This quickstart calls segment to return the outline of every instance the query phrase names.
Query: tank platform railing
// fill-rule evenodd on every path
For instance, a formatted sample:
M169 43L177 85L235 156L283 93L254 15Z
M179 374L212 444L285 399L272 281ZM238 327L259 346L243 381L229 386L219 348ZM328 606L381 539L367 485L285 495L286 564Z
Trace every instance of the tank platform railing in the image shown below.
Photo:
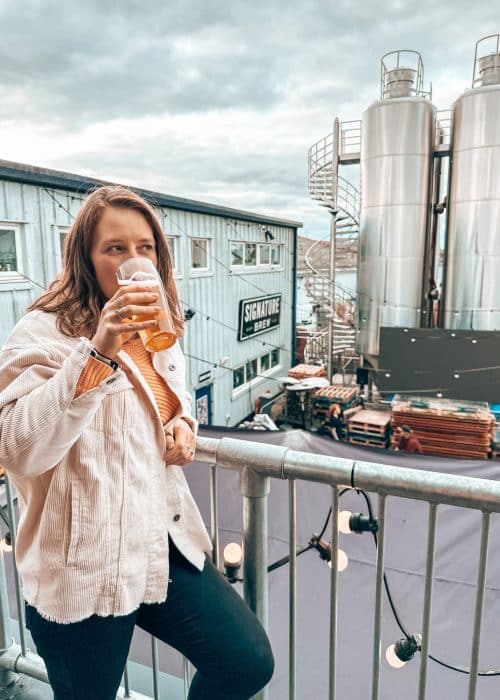
M449 109L444 109L436 111L435 124L435 138L434 151L442 155L449 152L451 140L452 111Z
M424 65L420 53L414 50L396 50L388 53L381 57L380 99L383 100L393 97L405 96L422 97L432 100L432 87L427 91L424 90ZM407 83L406 94L392 94L391 78L396 82L400 80Z
M492 82L496 83L500 82L500 34L493 34L484 37L476 43L474 61L472 81L472 87L475 88L490 83L485 78L484 73L492 74L495 78Z
M328 700L335 700L339 670L339 635L338 574L341 569L342 555L339 545L339 504L344 489L362 490L378 495L376 568L374 573L375 595L372 608L373 632L372 655L364 667L371 681L371 700L380 699L382 625L385 566L386 535L391 521L391 510L386 508L387 497L394 496L408 500L427 503L427 543L421 614L421 635L402 640L420 653L419 680L419 700L426 697L435 567L438 515L441 506L451 506L479 512L481 517L474 609L470 632L471 642L467 700L475 700L484 605L491 514L500 512L500 482L491 480L301 452L286 447L231 438L197 438L195 461L210 465L210 529L213 546L213 560L218 567L220 563L218 476L220 469L238 471L243 515L243 589L245 599L267 629L268 623L269 592L268 529L268 498L272 479L288 483L288 555L283 559L288 565L288 648L287 652L289 700L297 699L297 482L319 483L330 490L331 524L327 541L319 538L313 543L322 557L331 563L329 587L329 642L328 661L324 669L324 682L328 687ZM18 608L20 642L11 641L8 627L9 617L3 548L0 557L0 697L4 700L12 696L23 700L23 692L18 680L26 676L47 682L46 670L40 658L27 651L22 604ZM151 643L154 698L160 700L157 647ZM146 699L151 697L131 690L126 673L118 698ZM7 497L11 534L15 541L15 521L12 494L9 487ZM268 700L268 688L255 695L256 700ZM191 671L186 664L185 697ZM357 647L350 651L358 655Z
M340 128L340 142L339 163L344 164L352 164L359 163L360 159L361 145L361 120L341 121Z

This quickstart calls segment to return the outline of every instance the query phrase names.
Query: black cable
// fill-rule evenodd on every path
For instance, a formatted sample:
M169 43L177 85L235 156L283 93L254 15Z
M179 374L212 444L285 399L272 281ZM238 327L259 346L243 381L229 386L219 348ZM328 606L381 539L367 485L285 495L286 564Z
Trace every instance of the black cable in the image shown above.
M269 573L277 569L286 564L290 562L290 555L287 555L274 562L273 564L269 565L267 571ZM314 547L311 543L301 548L296 551L296 557L310 550Z
M204 312L193 305L181 299L179 299L181 303L190 308L196 311L203 317L207 320L211 320L219 325L236 333L238 332L238 329L231 326L223 322L218 320L214 317ZM260 340L261 343L270 347L274 349L278 349L283 352L290 354L291 351L274 344L266 341Z
M388 581L384 572L384 586L388 600L395 619L399 628L407 640L412 636L407 632L398 615L390 591ZM434 656L429 653L428 656L434 662L444 667L466 675L470 675L470 669L463 666L456 666L439 658ZM360 489L355 490L365 498L370 518L373 518L373 511L370 497L367 493ZM484 671L478 671L477 675L483 677L500 676L500 669L495 669ZM376 546L378 546L376 533L372 532Z

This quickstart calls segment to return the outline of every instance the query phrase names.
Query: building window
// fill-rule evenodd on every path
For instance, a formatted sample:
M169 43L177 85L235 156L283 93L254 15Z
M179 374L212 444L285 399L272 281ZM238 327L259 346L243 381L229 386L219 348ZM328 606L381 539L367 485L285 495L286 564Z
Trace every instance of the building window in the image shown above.
M280 245L260 244L250 242L230 241L230 259L232 268L241 268L245 267L249 268L264 267L268 268L272 265L281 265Z
M59 248L59 252L61 264L64 259L64 251L66 239L68 233L71 227L68 226L57 226L57 233Z
M170 252L172 257L174 273L178 274L180 272L179 265L178 240L178 236L166 236L167 241Z
M20 281L24 279L23 272L23 261L21 231L21 227L17 224L5 222L0 222L0 282Z
M0 229L0 273L10 273L18 271L18 257L16 237L16 229L6 228L2 226Z
M245 246L245 266L256 266L257 262L257 245L252 243L247 243Z
M259 264L262 265L269 265L270 263L270 246L265 244L261 245L259 245Z
M191 266L193 270L200 271L205 271L209 269L209 239L205 238L191 238Z
M270 355L269 353L260 357L260 368L261 372L269 371L270 367Z
M271 247L271 264L275 266L280 266L281 264L281 246L278 244L273 244Z
M233 373L233 390L241 386L245 383L245 370L244 366L234 368Z
M246 386L255 381L259 381L264 373L270 372L273 368L279 365L280 361L280 349L278 348L259 357L248 361L244 364L233 369L233 390Z
M249 382L256 377L258 373L257 368L257 359L249 360L246 364L246 382Z
M231 244L231 266L240 266L244 265L245 248L245 244L233 241Z

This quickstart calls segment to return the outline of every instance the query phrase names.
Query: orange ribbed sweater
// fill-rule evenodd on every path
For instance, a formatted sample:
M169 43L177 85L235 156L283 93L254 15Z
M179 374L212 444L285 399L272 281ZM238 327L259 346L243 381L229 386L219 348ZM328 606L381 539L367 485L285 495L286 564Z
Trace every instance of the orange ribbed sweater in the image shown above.
M134 362L149 386L155 398L163 424L167 423L175 414L179 405L179 400L175 393L171 391L168 385L156 371L152 362L152 354L144 347L140 338L136 334L123 344L123 349ZM91 356L80 376L76 389L75 396L78 396L94 388L102 381L113 373L112 368Z

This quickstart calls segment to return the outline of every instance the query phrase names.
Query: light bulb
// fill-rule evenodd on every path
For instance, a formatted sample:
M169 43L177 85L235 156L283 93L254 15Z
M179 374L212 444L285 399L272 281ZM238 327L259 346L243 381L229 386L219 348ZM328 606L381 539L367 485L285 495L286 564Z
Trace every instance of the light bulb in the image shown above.
M345 510L339 512L338 519L338 528L341 533L346 534L351 534L350 524L350 520L352 513L349 511Z
M224 562L224 566L229 567L237 567L241 566L242 560L242 549L240 545L236 543L229 543L224 549L223 554Z
M7 541L6 537L3 537L0 541L0 549L4 552L8 552L12 551L12 547L11 542Z
M338 549L337 564L337 572L341 572L345 570L348 564L348 558L346 554L342 549ZM328 565L331 569L332 565L331 559L328 563Z
M398 669L403 667L407 663L401 660L396 654L395 648L396 644L391 644L387 649L385 654L387 663L394 668Z

